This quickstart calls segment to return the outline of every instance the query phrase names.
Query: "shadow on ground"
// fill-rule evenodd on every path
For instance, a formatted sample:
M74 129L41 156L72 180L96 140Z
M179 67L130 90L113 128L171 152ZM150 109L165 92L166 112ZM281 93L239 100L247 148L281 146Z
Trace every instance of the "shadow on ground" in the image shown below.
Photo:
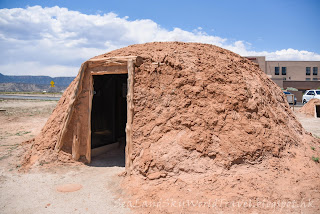
M98 167L111 167L115 166L120 167L125 167L125 152L124 148L123 148L119 147L121 148L116 148L106 152L106 153L93 157L92 158L91 163L87 165L89 166Z

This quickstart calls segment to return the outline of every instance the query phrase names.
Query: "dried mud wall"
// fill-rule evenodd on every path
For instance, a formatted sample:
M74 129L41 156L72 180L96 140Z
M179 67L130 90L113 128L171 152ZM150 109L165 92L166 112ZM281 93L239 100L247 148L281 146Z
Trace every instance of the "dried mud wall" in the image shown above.
M314 118L315 114L315 105L320 105L320 99L312 99L304 105L300 110L300 112L310 116L313 116Z
M79 86L79 90L77 98L75 101L70 117L69 122L66 127L66 133L61 140L63 145L62 150L73 155L73 159L78 160L80 159L85 162L89 161L90 157L90 145L88 145L89 141L91 137L90 132L91 121L89 121L91 113L89 107L91 102L91 98L90 94L92 90L92 78L90 73L84 71L83 76L81 82Z
M80 82L80 72L76 77L71 83L65 91L59 101L56 107L47 121L45 125L42 129L40 133L34 140L33 144L32 149L28 151L25 157L25 162L28 162L31 156L38 156L38 153L44 161L49 162L54 162L58 160L63 161L70 161L70 158L66 158L58 155L55 151L57 144L61 139L63 130L65 126L68 116L70 112L71 108L75 101L78 87ZM80 69L81 70L83 65L82 65Z
M131 46L113 51L95 58L106 58L118 56L139 56L143 57L143 63L135 68L133 101L134 107L132 129L132 142L130 152L126 153L126 158L130 160L131 173L146 176L152 179L168 175L179 175L185 173L210 173L217 167L229 168L233 165L245 163L255 164L271 156L281 158L286 148L302 146L305 132L291 110L281 89L273 82L252 62L236 54L216 46L196 43L190 43L168 42L169 43L150 43ZM78 75L65 92L40 134L34 141L34 145L27 155L27 160L33 154L37 153L49 162L57 160L62 161L71 161L71 154L77 154L73 159L90 159L90 105L92 81L90 73L85 73L84 63ZM58 148L62 148L61 152L56 152Z
M114 51L97 57L98 58L116 56L139 55L145 59L143 64L135 70L134 98L133 139L133 149L131 154L127 154L132 161L135 174L141 174L150 178L168 175L175 175L187 172L203 173L210 170L216 165L228 168L234 164L249 163L256 163L268 156L280 157L283 150L287 147L299 144L303 137L304 130L291 111L280 88L274 83L253 63L231 52L212 45L208 45L192 43L150 43L142 45L136 45Z

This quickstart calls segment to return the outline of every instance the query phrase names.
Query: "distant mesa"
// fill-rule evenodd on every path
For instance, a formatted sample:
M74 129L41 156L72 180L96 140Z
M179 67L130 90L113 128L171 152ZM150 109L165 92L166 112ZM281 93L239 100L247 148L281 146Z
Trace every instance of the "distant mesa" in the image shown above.
M41 92L46 91L51 92L57 92L65 90L75 77L60 77L38 76L18 76L4 75L0 73L0 92ZM55 83L55 87L50 89L50 83L52 81Z

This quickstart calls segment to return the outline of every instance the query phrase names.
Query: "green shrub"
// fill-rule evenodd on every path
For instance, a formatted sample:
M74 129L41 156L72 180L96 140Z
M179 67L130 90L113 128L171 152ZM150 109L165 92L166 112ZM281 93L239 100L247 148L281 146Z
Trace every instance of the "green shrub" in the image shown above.
M312 160L315 162L319 163L319 157L316 157L312 156Z

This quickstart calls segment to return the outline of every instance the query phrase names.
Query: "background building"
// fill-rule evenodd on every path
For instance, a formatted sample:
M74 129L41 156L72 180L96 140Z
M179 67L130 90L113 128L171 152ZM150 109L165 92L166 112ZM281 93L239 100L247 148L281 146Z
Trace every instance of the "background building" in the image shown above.
M285 88L292 87L298 89L299 91L303 91L311 89L320 88L320 76L319 71L320 65L320 61L266 61L264 56L249 56L245 57L252 61L258 64L262 71L263 71L277 84L282 88L287 89Z

